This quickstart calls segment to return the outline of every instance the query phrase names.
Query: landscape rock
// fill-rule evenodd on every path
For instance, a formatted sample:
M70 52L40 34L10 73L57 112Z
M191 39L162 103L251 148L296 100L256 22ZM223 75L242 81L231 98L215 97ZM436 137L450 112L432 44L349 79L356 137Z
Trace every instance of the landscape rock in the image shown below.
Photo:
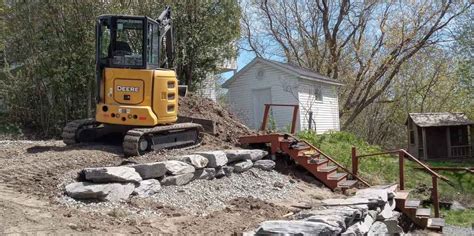
M247 160L256 161L261 159L267 155L268 155L268 152L266 151L261 150L257 149L250 149L252 150L246 149L230 149L228 150L224 150L225 153L228 159L228 163L230 163L238 161Z
M159 181L155 179L147 179L149 180L144 180L140 182L138 188L137 186L133 192L133 194L144 197L150 196L156 193L161 190L161 185Z
M361 198L366 198L370 200L374 200L377 201L378 206L383 208L388 200L388 193L386 189L372 188L367 188L365 189L361 189L356 192L355 196Z
M123 166L117 167L109 167L89 168L85 168L83 171L86 180L88 180L97 183L124 182L133 182L137 183L142 180L141 176L136 172L134 168Z
M383 220L388 219L392 217L393 217L393 210L388 202L387 202L385 206L382 209L381 207L381 212L378 214L376 219L379 220Z
M176 185L184 185L192 181L194 177L194 173L184 173L186 174L174 175L166 176L160 181L163 186Z
M342 236L357 235L364 235L368 233L372 224L375 222L375 218L376 212L371 211L373 212L368 214L364 217L364 219L355 223L348 228L347 228L345 232L341 234Z
M202 168L204 169L199 169L195 171L194 175L194 179L203 179L210 180L214 179L216 174L216 170L213 168Z
M234 172L239 173L240 173L244 172L248 170L253 166L253 162L250 160L243 160L238 162L233 165L234 169Z
M226 156L225 152L221 151L209 151L205 152L200 152L194 153L203 156L207 159L208 159L208 163L207 166L213 168L214 168L226 165L228 162L227 156Z
M223 166L222 169L224 172L225 176L229 177L231 176L233 171L234 171L234 167L230 166Z
M254 163L253 167L255 167L264 170L268 171L273 169L275 167L276 163L274 161L270 160L258 160Z
M77 182L66 185L65 190L67 195L75 199L88 200L109 201L113 202L127 199L134 190L136 186L132 183L118 183L100 184L85 182Z
M146 163L129 166L135 169L135 171L139 173L142 179L148 179L157 178L161 177L165 175L167 171L165 164L162 162L155 162L151 163Z
M201 155L192 154L190 155L179 156L178 155L177 160L190 164L196 168L196 169L200 169L204 168L208 165L209 161L208 159Z
M341 231L341 229L324 223L319 222L303 221L292 221L276 220L271 221L266 221L260 224L259 228L256 231L256 235L299 235L303 236L308 235L338 235Z
M172 175L180 175L189 173L193 173L196 171L195 170L194 166L191 165L181 161L171 160L170 160L162 162L165 164L165 168L167 169L167 173L171 174Z
M387 226L387 225L380 221L376 221L370 228L368 234L368 236L385 235L389 233Z
M344 230L352 224L356 220L362 219L367 215L368 209L364 210L359 209L345 206L341 206L337 207L333 207L326 209L310 210L312 211L302 212L295 216L296 219L302 219L315 222L320 222L328 224L333 226L338 227Z
M383 221L387 228L388 234L392 235L399 234L403 232L403 230L399 225L399 224L398 220L390 219L391 220L387 220Z
M216 170L215 178L217 178L218 179L223 177L226 176L225 172L223 168L224 167L218 167L214 170Z

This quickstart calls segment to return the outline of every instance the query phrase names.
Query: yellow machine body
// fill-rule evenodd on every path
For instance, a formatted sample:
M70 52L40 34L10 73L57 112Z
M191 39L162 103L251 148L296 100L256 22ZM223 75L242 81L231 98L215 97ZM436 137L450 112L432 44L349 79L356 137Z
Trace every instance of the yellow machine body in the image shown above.
M107 124L113 124L131 126L141 126L148 127L165 124L171 124L177 122L178 100L178 83L175 72L171 70L160 69L156 70L115 68L105 68L101 84L100 95L101 99L96 108L96 121Z

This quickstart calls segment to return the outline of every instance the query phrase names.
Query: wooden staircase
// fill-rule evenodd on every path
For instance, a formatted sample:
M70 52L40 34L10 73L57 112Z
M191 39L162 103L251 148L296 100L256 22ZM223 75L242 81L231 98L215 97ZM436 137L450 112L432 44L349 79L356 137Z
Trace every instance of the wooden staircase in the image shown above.
M356 175L314 146L304 140L300 140L290 135L273 133L269 134L249 136L245 136L238 138L241 144L255 145L258 144L270 144L270 153L274 158L277 153L285 153L298 164L303 167L322 183L333 191L338 190L342 190L343 192L347 189L355 187L358 182L369 187L368 183ZM403 213L415 224L420 228L440 231L444 227L445 221L441 218L431 217L431 209L420 207L420 200L412 199L408 199L409 191L399 189L395 196L396 206L399 211ZM352 175L352 179L347 178Z
M266 143L270 144L272 157L277 153L285 153L298 164L303 167L322 183L333 191L339 189L343 191L347 189L355 186L357 182L361 181L368 186L366 182L362 180L349 180L348 176L352 173L340 164L309 143L286 134L267 134L269 135L246 136L240 138L240 144L261 144Z
M431 217L431 208L424 208L420 207L421 201L417 199L410 199L408 198L410 191L406 190L399 190L395 195L396 209L403 213L415 224L420 228L441 231L445 224L445 220L441 218L437 218Z

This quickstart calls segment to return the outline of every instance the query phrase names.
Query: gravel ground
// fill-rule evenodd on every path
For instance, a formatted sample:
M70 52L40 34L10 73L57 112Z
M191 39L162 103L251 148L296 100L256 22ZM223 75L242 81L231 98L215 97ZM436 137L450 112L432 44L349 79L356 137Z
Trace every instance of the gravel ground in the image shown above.
M455 235L459 236L470 235L470 236L474 235L474 225L473 228L471 228L465 227L467 228L462 227L447 225L443 228L443 234L446 235Z
M225 177L220 179L208 180L196 180L184 186L166 186L158 193L152 196L157 201L172 207L185 210L191 213L204 214L212 211L224 209L229 200L239 197L251 197L266 201L284 200L292 196L291 192L295 190L296 184L291 183L289 177L273 171L265 171L253 168L241 174L234 174L230 177Z

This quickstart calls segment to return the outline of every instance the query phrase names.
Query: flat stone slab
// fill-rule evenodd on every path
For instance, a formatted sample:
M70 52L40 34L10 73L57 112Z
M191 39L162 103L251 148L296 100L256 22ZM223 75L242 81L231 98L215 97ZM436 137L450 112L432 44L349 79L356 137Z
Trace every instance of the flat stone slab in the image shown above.
M376 221L370 228L369 232L368 233L369 236L388 235L389 233L387 226L387 225L380 221Z
M208 167L214 168L226 165L228 163L228 159L224 151L208 151L206 152L196 152L195 154L203 156L208 160L207 168Z
M366 198L370 200L375 200L377 201L379 206L382 207L385 205L388 200L388 193L387 189L369 188L365 188L367 189L361 189L356 191L355 197L364 198Z
M117 167L109 167L89 168L85 168L83 171L86 180L87 180L97 183L124 182L132 182L139 183L142 179L138 172L136 172L134 168L123 166Z
M237 162L233 165L234 169L234 172L239 173L240 173L244 172L248 170L253 166L253 162L250 160L245 160Z
M256 231L256 235L299 235L303 236L310 235L338 235L341 231L341 229L324 223L319 222L303 221L297 220L293 221L275 220L273 221L266 221L260 224L259 228Z
M140 175L142 179L146 179L157 178L161 177L165 175L167 171L165 164L162 162L155 162L151 163L148 163L132 165L130 167L134 168L136 172L138 172Z
M245 160L257 161L268 155L268 152L263 150L255 149L230 149L228 150L224 150L225 153L228 159L229 164L230 163Z
M191 165L181 161L171 160L167 161L165 161L163 162L168 173L172 175L179 175L189 173L193 173L196 171L195 170L194 166Z
M209 161L208 159L201 155L193 154L189 155L180 156L176 157L176 160L184 162L189 164L193 166L197 169L201 169L206 167L208 165Z
M144 180L140 182L139 186L134 189L133 194L137 195L141 197L147 197L152 195L160 191L161 190L161 186L160 182L156 179L147 179L149 180Z
M274 161L270 160L259 160L254 163L253 167L268 171L272 170L275 167L276 163Z
M114 202L127 199L134 190L136 186L132 183L113 183L103 184L84 182L76 182L66 185L65 190L67 195L75 199L84 200L88 200L109 201Z
M369 232L371 225L375 222L375 218L373 217L377 214L374 212L371 214L367 214L364 218L364 219L355 223L348 228L347 227L346 231L341 234L343 236L364 235L365 235Z
M194 173L185 173L187 174L175 175L165 176L161 181L160 183L164 186L175 185L184 185L192 181L194 177Z

